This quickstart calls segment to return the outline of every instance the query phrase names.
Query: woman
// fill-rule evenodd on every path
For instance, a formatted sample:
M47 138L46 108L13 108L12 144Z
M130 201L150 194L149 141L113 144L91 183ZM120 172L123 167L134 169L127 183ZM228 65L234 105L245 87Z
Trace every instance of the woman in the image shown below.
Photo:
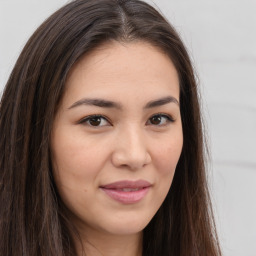
M135 0L76 0L61 8L42 24L32 36L24 48L9 78L1 100L0 117L1 138L0 143L1 156L0 175L0 214L0 255L60 255L137 255L154 256L180 255L221 255L216 234L207 185L204 162L204 144L197 88L192 66L185 48L175 30L159 13L146 3Z

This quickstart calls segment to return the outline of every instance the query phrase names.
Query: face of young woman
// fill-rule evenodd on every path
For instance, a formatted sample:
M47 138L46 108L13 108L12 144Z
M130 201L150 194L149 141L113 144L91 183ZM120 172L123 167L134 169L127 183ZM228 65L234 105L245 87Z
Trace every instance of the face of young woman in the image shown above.
M80 60L71 71L66 84L66 90L53 125L51 147L55 181L60 195L63 201L72 214L72 221L85 230L120 235L140 233L153 217L163 202L170 188L177 163L181 153L183 142L182 128L179 104L179 84L177 72L169 57L153 46L142 42L123 44L112 42L102 46Z

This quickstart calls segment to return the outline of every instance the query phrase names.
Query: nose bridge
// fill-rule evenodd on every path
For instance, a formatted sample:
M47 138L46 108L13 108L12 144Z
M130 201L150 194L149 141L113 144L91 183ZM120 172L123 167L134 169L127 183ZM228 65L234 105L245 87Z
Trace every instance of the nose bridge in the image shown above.
M133 123L128 125L124 128L119 130L117 137L117 143L114 152L113 159L113 163L117 166L125 166L131 169L137 169L142 167L150 162L150 155L148 151L147 143L144 132L143 128L137 124Z
M128 145L128 147L126 148L128 152L131 151L130 154L134 154L135 155L143 152L146 148L146 144L144 136L142 129L141 129L136 125L130 124L126 131L124 131L123 138L127 137L125 140Z

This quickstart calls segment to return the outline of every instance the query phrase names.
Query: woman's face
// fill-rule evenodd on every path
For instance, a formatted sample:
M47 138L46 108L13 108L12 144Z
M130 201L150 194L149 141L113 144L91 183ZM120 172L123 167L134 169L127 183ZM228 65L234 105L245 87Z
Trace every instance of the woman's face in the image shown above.
M157 48L146 43L141 42L122 44L115 41L102 46L82 58L71 71L66 84L66 90L54 122L51 141L52 160L55 180L60 196L71 213L71 220L84 230L114 234L135 234L143 230L158 210L165 198L170 188L177 163L181 153L183 142L182 127L179 104L179 84L177 72L171 60Z

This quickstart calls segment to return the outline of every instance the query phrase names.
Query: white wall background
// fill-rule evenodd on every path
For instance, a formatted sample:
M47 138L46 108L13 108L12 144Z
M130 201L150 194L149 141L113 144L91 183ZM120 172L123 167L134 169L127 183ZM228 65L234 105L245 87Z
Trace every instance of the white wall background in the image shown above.
M212 191L221 244L225 256L256 256L256 120L256 0L217 0L213 1L207 0L154 0L154 2L168 18L180 33L188 48L200 78L206 118L212 153ZM55 10L68 1L65 0L0 0L0 90L1 92L12 69L14 63L27 39L42 21ZM153 0L148 0L151 4Z

